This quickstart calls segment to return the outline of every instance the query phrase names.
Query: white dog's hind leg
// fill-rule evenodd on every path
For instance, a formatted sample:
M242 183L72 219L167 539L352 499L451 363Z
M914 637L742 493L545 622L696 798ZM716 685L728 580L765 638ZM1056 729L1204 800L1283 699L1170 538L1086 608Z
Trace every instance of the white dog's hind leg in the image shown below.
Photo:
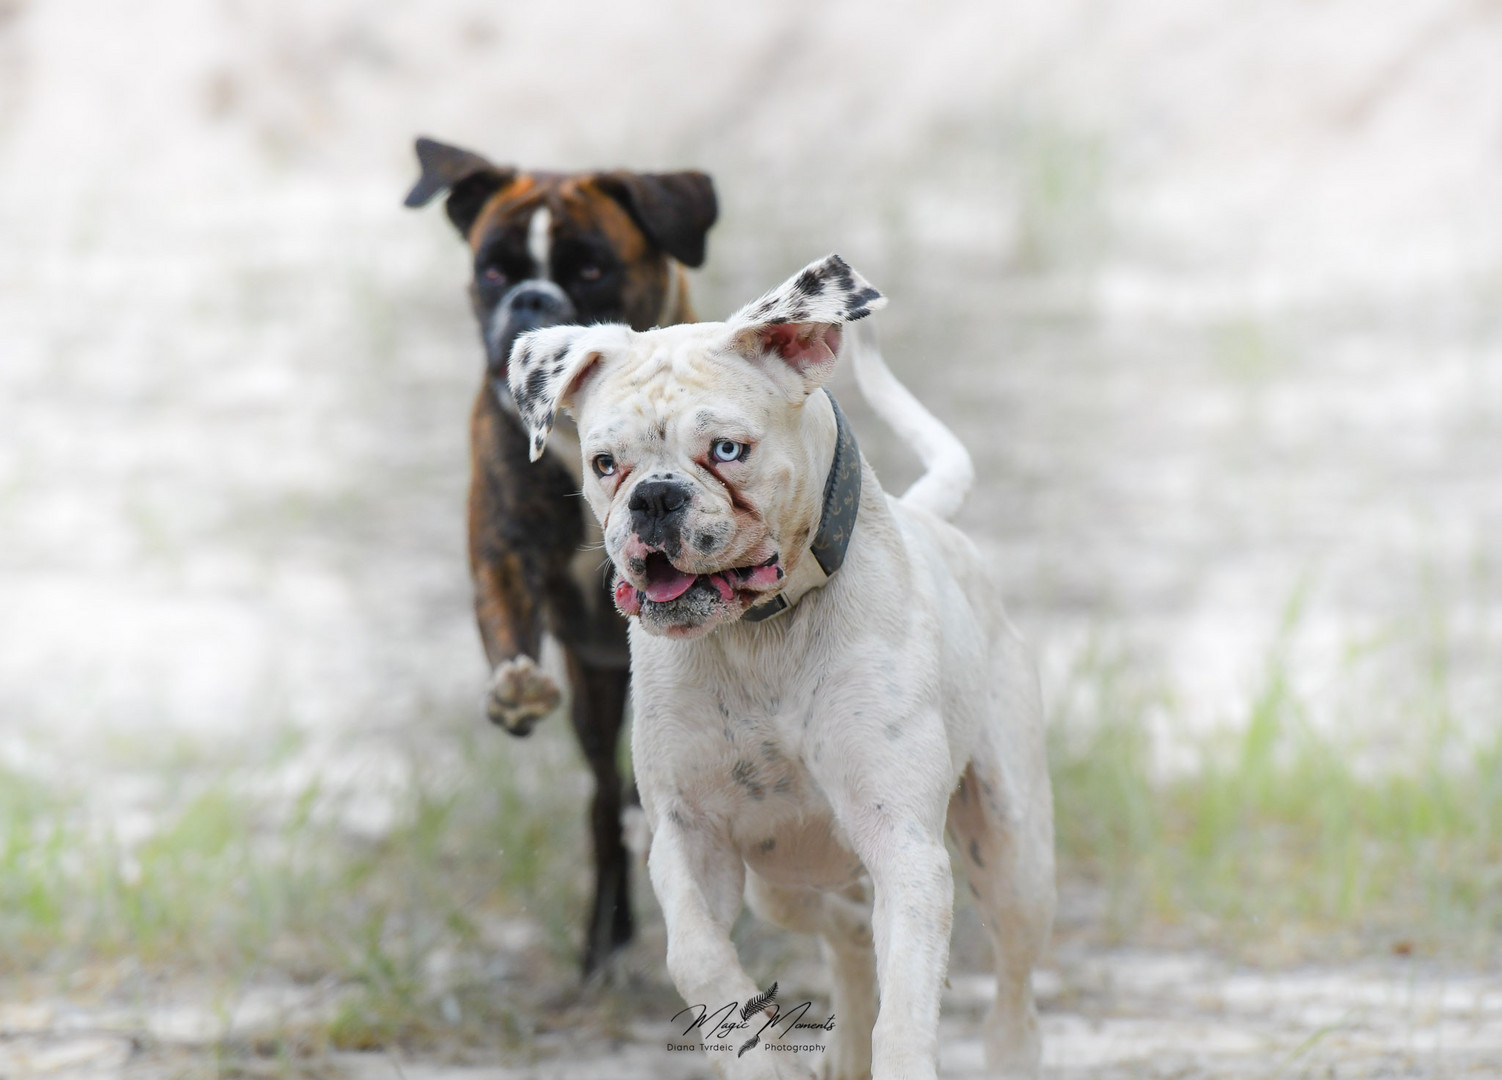
M807 888L777 887L752 872L748 878L746 897L753 911L764 920L793 931L820 934L822 950L832 975L832 1008L837 1022L821 1057L820 1076L825 1080L869 1080L871 1073L871 1035L878 1004L869 899L860 883L838 893L826 893Z
M997 977L997 998L983 1025L986 1063L994 1076L1030 1080L1039 1074L1041 1045L1031 980L1032 970L1047 942L1053 916L1054 890L1051 816L1044 817L1039 808L1049 806L1046 773L1042 777L1043 790L1023 794L1008 788L1000 761L986 753L970 762L949 804L948 823L962 858L977 911L992 939Z

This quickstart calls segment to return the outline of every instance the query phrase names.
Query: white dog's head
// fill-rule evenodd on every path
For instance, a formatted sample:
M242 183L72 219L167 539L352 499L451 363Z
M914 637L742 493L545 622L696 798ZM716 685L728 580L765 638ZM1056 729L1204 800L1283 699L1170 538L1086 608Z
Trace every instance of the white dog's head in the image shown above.
M688 324L639 333L618 325L549 328L520 336L510 357L509 384L531 439L532 458L540 456L559 409L568 409L578 421L585 495L602 525L607 552L619 575L614 597L620 610L654 633L691 638L732 620L778 593L807 553L819 525L829 456L815 462L819 447L832 447L834 424L830 407L804 408L834 368L844 325L885 305L885 297L833 254L809 266L723 323Z

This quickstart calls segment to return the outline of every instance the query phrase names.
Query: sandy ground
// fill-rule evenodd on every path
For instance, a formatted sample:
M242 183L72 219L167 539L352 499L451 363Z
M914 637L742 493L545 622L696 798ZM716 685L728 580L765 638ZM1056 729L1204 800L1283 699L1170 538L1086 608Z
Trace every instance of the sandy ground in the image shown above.
M1182 767L1173 733L1238 724L1272 653L1283 655L1312 721L1379 761L1401 757L1416 709L1435 706L1476 734L1499 722L1502 642L1502 213L1502 11L1495 3L1227 2L901 4L771 2L733 10L665 0L646 6L140 1L0 0L0 763L89 787L100 817L150 812L110 760L110 738L209 743L289 726L309 735L302 775L358 760L360 733L412 729L428 710L471 710L482 680L462 556L463 420L480 359L462 293L466 260L439 212L402 212L413 135L423 131L528 165L701 166L716 175L724 214L695 287L703 313L722 314L813 257L837 249L894 298L880 329L892 363L974 450L980 478L962 523L995 550L1058 712L1095 716L1102 704L1070 695L1082 657L1113 655L1164 702L1159 735L1165 767ZM1243 970L1199 954L1088 949L1064 937L1042 982L1050 1063L1065 1076L1455 1075L1502 1051L1499 983L1395 959L1341 969ZM65 1001L19 1000L0 1005L0 1075L147 1072L119 1017ZM547 1063L486 1076L601 1076L580 1054L611 1060L608 1075L701 1076L644 1028L629 1050L565 1036ZM972 1026L983 992L958 976L947 1013L946 1076L978 1075ZM864 447L896 487L913 467L854 403ZM434 1063L349 1060L362 1075L472 1075Z
M1247 967L1200 953L1162 949L1082 948L1065 942L1036 977L1045 1039L1045 1076L1059 1080L1098 1078L1453 1077L1495 1077L1502 1066L1502 977L1458 974L1421 962L1391 958L1340 966ZM0 1076L159 1078L212 1073L205 1059L214 1040L226 1037L248 1046L262 1033L285 1031L288 1020L327 1008L327 990L253 986L209 1009L178 986L158 988L130 1004L101 1008L49 997L0 1005ZM655 1006L626 1011L602 1031L597 1004L564 1008L548 1029L532 1032L525 1053L479 1055L335 1052L295 1062L304 1072L339 1077L441 1080L699 1080L710 1075L703 1050L669 1050L693 1044L669 1018L678 1005L660 984L649 995ZM944 999L940 1075L946 1080L980 1080L985 1077L978 1028L993 993L988 975L955 971ZM795 969L785 999L828 1009L816 969ZM275 1076L290 1063L239 1058L238 1069ZM818 1053L798 1056L816 1067Z

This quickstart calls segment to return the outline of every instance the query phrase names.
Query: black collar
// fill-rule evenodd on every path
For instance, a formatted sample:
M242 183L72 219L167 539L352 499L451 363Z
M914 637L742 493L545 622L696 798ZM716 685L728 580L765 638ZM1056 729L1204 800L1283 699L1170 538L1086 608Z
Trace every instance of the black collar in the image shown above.
M837 426L837 442L831 467L826 481L819 528L809 549L826 577L832 577L842 564L856 523L861 493L861 464L858 446L848 421L832 395L825 389L825 394L832 406ZM792 607L796 600L791 603L781 593L770 601L749 610L742 617L742 621L760 622Z

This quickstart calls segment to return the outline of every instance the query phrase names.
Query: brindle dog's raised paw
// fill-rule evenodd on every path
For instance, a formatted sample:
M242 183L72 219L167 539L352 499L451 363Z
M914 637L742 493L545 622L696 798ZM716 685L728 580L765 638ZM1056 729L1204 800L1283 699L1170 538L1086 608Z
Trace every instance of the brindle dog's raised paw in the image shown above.
M522 655L502 662L495 668L488 687L485 705L487 718L493 723L504 728L513 735L522 736L529 734L535 724L557 708L561 700L561 692L554 680L541 670L532 658Z

